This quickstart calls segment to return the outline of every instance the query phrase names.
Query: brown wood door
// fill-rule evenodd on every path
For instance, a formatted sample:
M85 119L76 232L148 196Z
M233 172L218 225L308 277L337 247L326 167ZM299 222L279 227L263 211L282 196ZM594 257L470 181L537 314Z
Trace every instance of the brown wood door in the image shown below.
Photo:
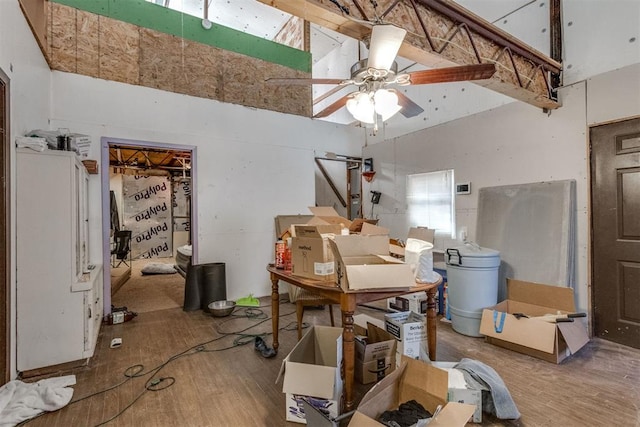
M592 185L593 304L594 314L594 334L598 337L640 349L640 118L617 123L595 127L590 130Z

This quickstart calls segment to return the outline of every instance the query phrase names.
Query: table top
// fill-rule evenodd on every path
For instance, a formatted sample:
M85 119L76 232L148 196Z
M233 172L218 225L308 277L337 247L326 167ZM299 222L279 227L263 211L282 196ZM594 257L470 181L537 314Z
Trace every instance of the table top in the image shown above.
M280 279L296 285L297 284L306 288L322 291L323 294L334 292L338 294L346 293L347 294L360 294L365 293L386 294L390 297L401 294L426 291L436 288L442 282L442 278L437 272L438 281L431 283L418 283L413 287L374 289L362 289L345 291L336 283L332 281L324 281L311 279L293 275L290 271L276 268L271 264L266 267L268 271Z

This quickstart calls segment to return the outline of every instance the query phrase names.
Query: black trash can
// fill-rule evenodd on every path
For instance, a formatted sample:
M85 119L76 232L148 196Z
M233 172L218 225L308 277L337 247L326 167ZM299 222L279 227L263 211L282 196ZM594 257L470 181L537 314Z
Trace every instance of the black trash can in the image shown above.
M208 305L212 302L222 300L226 300L226 282L225 263L210 263L202 265L201 280L201 308L204 310L208 310Z
M207 310L208 306L211 302L226 299L226 282L225 263L209 263L196 265L189 264L187 270L185 284L185 289L183 311L192 311L200 309Z
M200 277L203 266L188 264L185 281L185 289L183 309L185 311L190 311L199 310L201 306L201 292L200 285L201 281Z

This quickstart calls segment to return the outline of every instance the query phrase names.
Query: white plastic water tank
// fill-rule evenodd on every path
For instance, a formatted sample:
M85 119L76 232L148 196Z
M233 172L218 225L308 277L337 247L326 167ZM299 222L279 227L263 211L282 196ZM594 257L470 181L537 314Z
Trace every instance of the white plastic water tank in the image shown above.
M482 336L479 332L482 310L497 303L498 287L498 272L500 264L500 255L499 251L487 248L483 248L474 243L465 243L464 245L447 249L445 255L448 286L448 301L451 318L452 326L455 331L465 335L477 337Z

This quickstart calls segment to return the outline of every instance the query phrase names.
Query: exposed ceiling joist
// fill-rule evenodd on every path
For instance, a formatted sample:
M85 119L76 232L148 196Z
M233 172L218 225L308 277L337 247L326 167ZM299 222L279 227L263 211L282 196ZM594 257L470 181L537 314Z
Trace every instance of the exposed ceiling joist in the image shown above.
M366 0L257 0L263 3L322 26L367 43L373 21L380 20L403 28L409 31L399 51L399 56L435 68L483 63L496 63L497 71L492 79L473 82L495 91L538 107L552 109L559 107L554 89L551 85L551 77L559 74L562 68L561 64L529 46L483 19L449 0L377 0L373 2Z

